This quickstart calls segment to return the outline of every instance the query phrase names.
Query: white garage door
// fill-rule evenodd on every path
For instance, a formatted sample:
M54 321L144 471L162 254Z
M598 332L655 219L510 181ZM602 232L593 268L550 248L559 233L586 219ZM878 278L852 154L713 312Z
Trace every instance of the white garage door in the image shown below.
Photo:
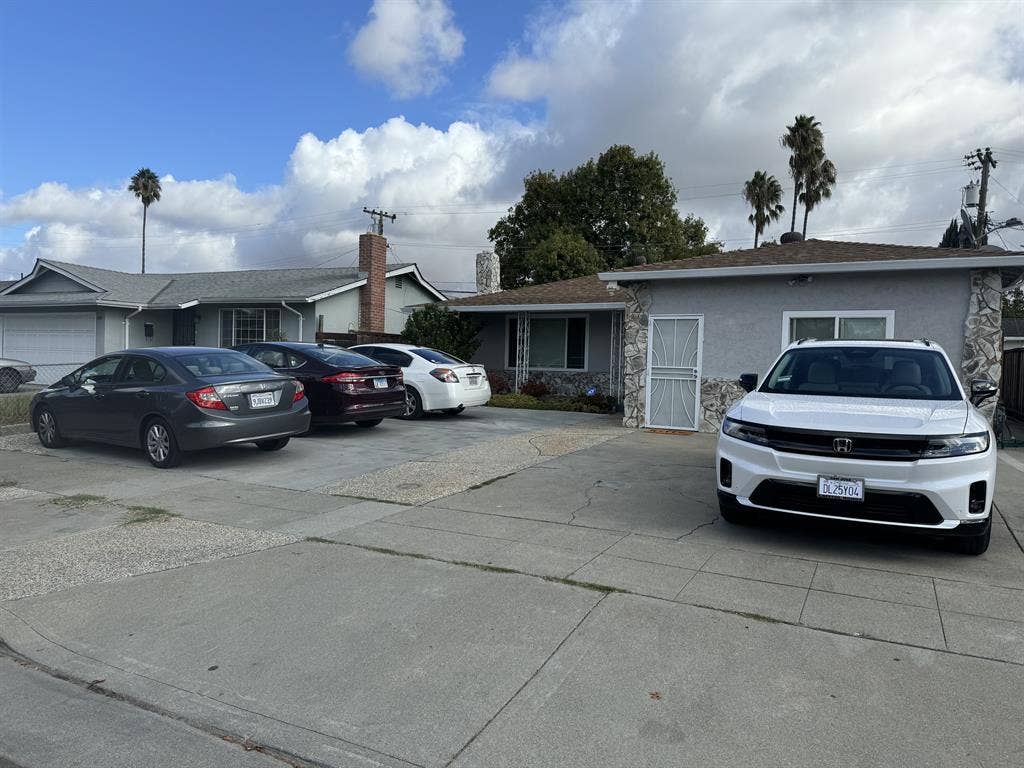
M0 356L26 361L37 367L37 382L46 384L51 383L80 365L96 357L96 315L91 313L9 314L0 317Z

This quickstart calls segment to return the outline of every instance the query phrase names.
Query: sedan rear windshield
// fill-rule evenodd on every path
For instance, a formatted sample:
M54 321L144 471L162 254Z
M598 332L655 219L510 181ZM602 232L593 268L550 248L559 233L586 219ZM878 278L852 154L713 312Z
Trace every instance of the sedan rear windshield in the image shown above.
M962 396L955 378L944 357L938 352L924 349L862 346L838 347L793 348L785 352L770 372L760 391L769 393L925 400L961 400Z
M371 366L380 366L379 362L357 352L340 347L326 346L320 347L303 348L303 352L313 358L335 367L344 368L357 368Z
M273 372L270 368L248 356L239 352L225 350L216 352L200 353L177 356L175 360L195 376L200 377L209 376Z
M417 348L410 351L420 357L434 364L451 365L455 365L466 364L462 360L435 350L427 348Z

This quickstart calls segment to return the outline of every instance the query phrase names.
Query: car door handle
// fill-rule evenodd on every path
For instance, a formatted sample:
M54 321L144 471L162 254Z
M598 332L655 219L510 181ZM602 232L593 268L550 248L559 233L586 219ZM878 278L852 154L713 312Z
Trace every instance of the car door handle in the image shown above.
M147 398L151 394L147 391L143 390L142 391L136 392L135 397L141 399Z

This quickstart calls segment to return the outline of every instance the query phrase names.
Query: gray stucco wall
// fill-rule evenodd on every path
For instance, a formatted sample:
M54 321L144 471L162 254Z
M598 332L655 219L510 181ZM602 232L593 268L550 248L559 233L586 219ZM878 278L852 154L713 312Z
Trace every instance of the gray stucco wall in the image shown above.
M315 307L315 314L324 316L323 327L325 332L342 333L357 330L359 310L359 289L354 289L317 301Z
M18 295L25 294L49 293L91 292L79 283L55 272L43 271L41 274L16 292Z
M203 304L196 307L199 318L196 331L196 346L221 346L220 327L220 309L255 308L278 309L281 313L281 329L289 341L312 341L315 337L315 316L313 304L289 304L292 308L301 312L303 316L303 328L301 340L298 334L298 317L278 303L254 304L231 304Z
M791 286L788 277L781 277L650 281L651 314L700 314L704 316L703 377L735 379L743 372L765 373L782 349L783 312L815 310L894 310L894 334L896 338L928 338L941 344L958 370L963 352L964 324L968 304L969 282L966 270L945 270L926 273L890 272L875 274L815 274L811 283Z
M169 346L173 341L173 313L169 310L164 311L146 311L129 319L129 346L134 348L138 347ZM153 323L154 336L149 339L145 338L144 329L144 323Z

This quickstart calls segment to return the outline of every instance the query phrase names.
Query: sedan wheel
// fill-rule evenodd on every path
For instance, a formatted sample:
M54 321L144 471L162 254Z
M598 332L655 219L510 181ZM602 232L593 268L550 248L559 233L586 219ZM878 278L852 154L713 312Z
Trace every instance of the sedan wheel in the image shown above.
M405 392L405 406L402 418L407 419L416 419L423 415L422 401L418 393L412 388L407 386Z
M150 463L159 468L169 468L177 465L181 459L181 453L169 425L162 419L155 419L147 426L144 437L144 448Z
M37 416L37 435L42 445L48 448L58 448L62 447L66 444L60 433L55 417L49 408L42 408Z

